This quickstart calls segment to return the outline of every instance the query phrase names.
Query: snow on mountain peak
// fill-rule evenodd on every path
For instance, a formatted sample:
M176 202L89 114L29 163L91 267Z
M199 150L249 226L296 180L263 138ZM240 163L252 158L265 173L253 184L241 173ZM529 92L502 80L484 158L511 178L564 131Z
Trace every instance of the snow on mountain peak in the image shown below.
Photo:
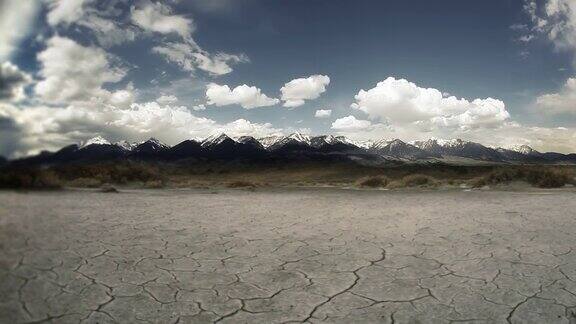
M101 136L99 135L97 136L92 138L88 140L81 145L81 147L85 147L93 144L100 145L110 145L110 142Z
M310 136L297 132L289 135L287 138L295 140L298 142L307 143L305 144L310 144Z
M519 145L517 146L513 146L509 149L511 150L522 154L529 155L527 154L539 153L528 145Z
M201 145L204 147L206 147L220 144L221 143L228 139L232 139L229 136L224 133L218 133L220 134L216 134L209 137L204 140Z
M131 151L136 145L136 144L128 142L129 141L123 140L118 142L117 142L114 144L128 151Z

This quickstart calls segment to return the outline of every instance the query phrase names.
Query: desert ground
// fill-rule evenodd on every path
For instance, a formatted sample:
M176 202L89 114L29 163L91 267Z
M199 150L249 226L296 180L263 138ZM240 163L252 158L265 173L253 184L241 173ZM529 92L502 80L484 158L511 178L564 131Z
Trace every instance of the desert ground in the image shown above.
M567 188L550 190L531 189L511 190L400 190L396 191L328 189L184 190L122 190L119 194L87 190L72 190L49 192L0 191L0 323L278 323L282 322L333 323L576 323L576 190Z

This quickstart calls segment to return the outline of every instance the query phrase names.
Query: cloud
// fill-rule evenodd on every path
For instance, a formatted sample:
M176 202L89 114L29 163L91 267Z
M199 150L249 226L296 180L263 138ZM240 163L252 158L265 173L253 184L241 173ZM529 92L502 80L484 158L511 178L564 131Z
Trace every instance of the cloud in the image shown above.
M35 154L42 150L55 150L67 145L80 142L99 135L113 142L121 140L140 141L153 136L172 145L186 139L204 137L219 132L224 132L232 136L250 135L261 136L281 133L283 131L275 128L269 123L255 123L242 119L223 124L210 119L193 115L191 111L184 106L164 105L154 102L135 103L128 109L120 109L112 106L104 107L100 106L96 107L80 103L64 107L35 106L31 107L18 107L8 104L0 104L0 155L15 157Z
M397 79L390 77L380 82L374 88L367 90L360 90L355 97L356 102L351 105L352 108L365 112L373 120L380 121L395 125L399 125L412 123L427 124L446 127L472 128L477 127L496 127L506 121L510 116L506 110L504 102L492 98L468 100L464 99L458 99L453 96L444 96L442 91L432 88L423 88L404 79Z
M576 78L569 78L566 82L563 88L557 93L545 94L537 97L536 102L537 106L544 112L550 114L560 114L565 113L576 114Z
M147 31L150 31L165 34L175 33L186 39L190 38L191 35L194 30L194 24L192 19L179 15L172 14L171 8L159 2L155 3L148 1L137 7L133 7L131 13L131 21L136 25Z
M48 0L48 6L49 10L47 16L47 20L50 25L55 26L59 24L69 24L77 21L83 16L84 12L84 5L93 0Z
M161 104L172 104L178 102L178 98L176 96L172 95L162 95L155 101Z
M171 42L156 46L152 50L152 51L163 56L167 61L175 63L181 67L184 71L194 72L197 68L213 75L223 75L232 72L231 64L247 62L250 60L244 55L237 55L222 53L212 55L201 48L194 42Z
M284 106L291 108L300 106L304 104L306 100L312 100L317 98L326 91L326 86L328 86L330 82L330 78L325 75L313 75L307 78L301 78L295 79L285 84L280 90L282 94L281 98L284 102Z
M526 0L524 6L524 10L531 20L532 24L529 33L523 36L526 39L530 40L536 35L542 35L552 42L557 49L571 51L574 55L576 52L576 2L572 0L545 0L544 5L540 8L535 0Z
M40 1L1 0L0 3L0 62L10 60L17 49L20 43L30 32L36 21L35 17L39 11L41 5Z
M354 131L368 130L372 128L372 123L367 120L360 120L350 114L349 116L343 117L335 120L332 124L331 128L338 131L343 131L347 132Z
M198 104L200 105L196 105L191 108L195 111L202 111L206 109L205 105L203 104Z
M246 109L250 109L255 108L275 105L280 101L277 99L271 98L262 93L260 88L249 86L245 84L238 86L233 89L226 85L220 85L213 83L207 84L206 96L209 105L223 106L236 104L241 106Z
M25 86L31 82L32 78L27 73L23 72L16 66L9 62L5 62L0 64L0 101L19 101L25 98L25 94L24 90Z
M82 46L70 39L59 36L55 36L48 40L46 49L36 55L41 66L39 74L43 79L35 85L35 92L43 100L50 103L64 103L79 100L89 100L94 98L107 99L113 94L102 88L103 84L118 82L125 76L126 70L111 66L106 52L99 48Z
M333 111L329 109L325 110L321 109L320 110L316 110L315 115L316 118L327 118L331 116L332 112Z

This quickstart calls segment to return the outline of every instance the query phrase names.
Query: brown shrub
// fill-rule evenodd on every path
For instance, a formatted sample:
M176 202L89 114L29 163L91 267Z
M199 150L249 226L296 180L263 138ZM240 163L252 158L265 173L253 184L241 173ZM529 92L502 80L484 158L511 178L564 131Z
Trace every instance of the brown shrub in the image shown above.
M574 174L568 170L556 169L545 169L541 170L530 170L526 172L525 178L527 182L534 186L542 188L556 188L565 186L567 184L574 184Z
M225 185L229 188L254 188L258 186L254 183L249 181L241 180L237 180L228 183Z
M419 174L412 174L404 177L398 181L397 180L397 185L400 187L406 187L427 186L435 186L439 183L433 177L425 175Z
M360 179L356 181L356 185L360 187L378 188L382 188L387 186L390 182L390 181L387 177L378 175L376 176L369 176L361 178Z
M3 170L0 174L0 188L21 189L57 189L62 187L62 182L58 175L51 170L47 169L13 169L11 170Z
M144 183L144 187L150 189L157 189L162 188L164 187L164 183L162 181L158 180L152 180Z

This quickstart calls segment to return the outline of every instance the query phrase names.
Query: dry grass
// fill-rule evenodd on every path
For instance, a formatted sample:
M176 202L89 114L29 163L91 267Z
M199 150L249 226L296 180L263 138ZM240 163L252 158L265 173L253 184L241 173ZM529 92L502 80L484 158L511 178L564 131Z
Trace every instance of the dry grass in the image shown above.
M369 176L361 178L355 182L358 187L371 188L383 188L387 186L390 182L390 180L385 176L378 175L376 176Z
M390 187L395 188L420 187L433 187L438 185L440 183L436 179L430 176L421 174L410 174L398 180L394 181L390 183Z
M256 188L258 185L255 183L250 181L242 180L235 180L237 181L232 181L227 183L226 186L229 188Z
M547 167L549 168L539 167L526 167L522 168L502 168L494 170L482 176L475 178L470 182L473 187L480 187L492 185L507 184L516 181L524 181L536 187L545 188L555 188L562 187L568 184L576 184L575 178L576 174L573 169Z
M63 182L57 174L51 170L45 169L16 169L14 170L8 170L0 172L0 188L23 189L58 189L63 187Z

